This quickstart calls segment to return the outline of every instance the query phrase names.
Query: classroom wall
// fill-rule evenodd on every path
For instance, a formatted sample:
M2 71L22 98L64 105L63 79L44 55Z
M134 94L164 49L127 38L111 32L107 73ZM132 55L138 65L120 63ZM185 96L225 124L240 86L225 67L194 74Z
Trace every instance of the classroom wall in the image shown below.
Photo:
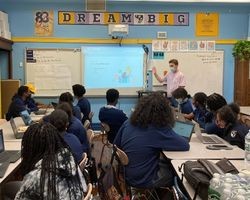
M165 11L172 12L189 12L190 26L130 26L128 38L140 38L151 39L156 38L157 31L167 31L169 39L218 39L246 39L250 34L249 28L250 24L249 12L250 8L250 4L229 4L225 5L221 4L200 4L196 3L190 4L183 3L179 4L175 3L159 3L132 2L128 3L120 2L107 2L107 11L114 12L114 11L135 12L161 12ZM37 0L36 3L25 0L21 2L14 0L2 3L0 0L0 9L8 13L12 36L17 37L34 37L34 29L33 18L34 11L41 9L46 10L54 10L54 37L59 38L109 38L107 26L97 25L57 25L57 11L61 10L70 11L79 11L84 9L83 1L71 1L67 4L65 0L49 3L53 1L47 1ZM19 66L20 62L24 62L24 50L26 47L30 48L34 47L43 48L78 48L85 44L39 43L14 43L13 48L13 79L21 79L24 83L24 68ZM198 12L218 12L220 15L219 37L215 38L199 38L195 37L195 14ZM234 59L232 55L233 44L216 45L216 49L223 49L225 53L224 66L223 94L229 102L233 101L234 81ZM134 98L129 98L121 99L120 107L123 108L128 115L137 100L135 96ZM105 98L100 98L96 99L90 98L92 106L95 113L94 121L96 121L99 107L106 103ZM197 71L197 75L202 72ZM146 45L151 48L148 44Z

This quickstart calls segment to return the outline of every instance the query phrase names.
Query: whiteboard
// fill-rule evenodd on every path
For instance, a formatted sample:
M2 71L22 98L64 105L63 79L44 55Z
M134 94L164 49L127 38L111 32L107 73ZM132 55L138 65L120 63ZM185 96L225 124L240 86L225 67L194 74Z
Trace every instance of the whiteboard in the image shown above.
M186 85L185 89L187 90L190 95L193 95L197 92L203 92L209 95L214 92L222 94L223 88L224 51L216 51L212 52L164 52L164 59L161 60L157 59L153 59L151 60L149 68L153 66L157 67L157 72L160 77L163 77L169 70L169 63L168 63L170 59L177 59L179 63L179 67L180 71L184 74L186 81ZM155 79L157 78L153 77L153 86L157 86L162 85Z
M81 83L81 76L82 72L81 67L81 49L41 49L43 48L30 49L30 48L25 50L25 79L26 83L32 83L36 88L36 92L35 96L59 96L61 93L69 91L70 93L72 90L72 85Z

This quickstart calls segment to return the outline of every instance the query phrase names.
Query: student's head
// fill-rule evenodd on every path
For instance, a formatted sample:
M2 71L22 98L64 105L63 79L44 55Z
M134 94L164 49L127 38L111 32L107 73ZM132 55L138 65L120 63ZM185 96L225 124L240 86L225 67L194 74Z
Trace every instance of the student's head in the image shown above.
M237 114L233 111L229 105L226 105L217 110L216 115L216 123L219 128L225 128L229 125L230 125L234 124L237 120Z
M59 104L65 102L70 103L68 104L72 105L73 99L73 97L71 93L69 92L64 92L66 93L62 93L59 98Z
M55 127L56 127L59 132L64 132L66 130L69 123L69 121L68 116L66 112L60 109L56 109L58 110L53 111L50 116L49 119L50 123Z
M178 70L178 60L176 59L172 59L169 61L169 65L171 72L176 73Z
M24 175L31 171L35 166L35 165L39 160L44 159L44 162L46 162L46 166L50 162L55 161L55 156L58 151L60 148L64 148L67 146L62 138L61 138L57 129L49 123L37 123L28 127L28 128L23 136L22 141L22 148L21 153L22 157L21 170L23 175Z
M147 96L142 97L139 101L135 108L134 112L132 114L130 119L132 124L135 126L142 127L147 127L150 125L152 125L156 127L173 127L174 123L174 116L168 100L162 94L158 92L155 92Z
M232 103L228 104L228 105L236 115L239 115L240 113L240 108L238 104L236 103Z
M197 92L199 93L195 93L193 99L193 105L196 107L204 107L206 106L206 102L207 96L206 94L202 92Z
M18 88L17 95L23 98L24 100L30 96L30 92L28 87L26 86L21 86Z
M69 103L63 102L65 103L61 103L57 105L56 110L63 110L66 114L67 112L68 118L69 122L70 121L72 117L73 113L72 115L72 108Z
M108 91L107 89L106 95L106 99L108 104L115 105L117 104L119 97L119 91L115 89L109 89Z
M55 127L49 123L37 123L30 126L26 131L22 139L22 147L21 152L22 160L20 166L22 177L34 169L39 160L41 163L41 173L39 178L40 180L39 185L40 183L41 188L39 196L43 196L46 190L46 196L50 198L47 199L57 199L58 194L59 192L56 183L57 176L63 172L58 171L58 166L59 162L64 168L62 169L66 172L70 172L77 167L77 163L74 160L71 152L68 146L60 135L59 131ZM65 179L66 183L69 187L72 186L72 179ZM80 181L77 175L76 180L80 185ZM74 196L74 193L69 195ZM78 176L78 172L76 171L76 172Z
M189 96L187 92L183 87L180 87L178 88L172 92L172 95L178 102L182 102L184 99L189 98L190 98L190 94Z
M227 103L224 97L219 94L215 93L212 94L207 97L207 103L206 101L207 107L211 112L216 112L218 109L227 104Z
M76 98L81 98L86 92L86 91L84 86L79 84L76 84L72 86L74 96L78 97Z

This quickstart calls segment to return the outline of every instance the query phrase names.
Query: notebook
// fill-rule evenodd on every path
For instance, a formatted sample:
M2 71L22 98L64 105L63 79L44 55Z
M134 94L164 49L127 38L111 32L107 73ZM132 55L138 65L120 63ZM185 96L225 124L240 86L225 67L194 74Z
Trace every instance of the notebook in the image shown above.
M191 140L191 138L193 131L194 128L194 124L190 122L176 121L175 120L175 124L173 128L174 132L181 136L185 138L189 141Z
M20 139L22 138L25 131L27 130L28 126L22 126L17 128L17 127L13 118L11 118L10 121L11 126L15 137L16 139Z
M8 167L9 163L13 163L17 161L21 156L21 152L19 151L5 151L4 141L3 136L3 131L1 128L0 133L0 177L1 179L4 175Z
M25 125L28 126L32 124L33 122L28 111L27 110L23 110L25 111L20 112L20 116L21 116Z
M204 144L221 144L225 143L217 136L215 135L211 136L213 135L209 136L203 136L199 125L196 121L192 120L192 123L196 124L195 125L195 133L198 139Z

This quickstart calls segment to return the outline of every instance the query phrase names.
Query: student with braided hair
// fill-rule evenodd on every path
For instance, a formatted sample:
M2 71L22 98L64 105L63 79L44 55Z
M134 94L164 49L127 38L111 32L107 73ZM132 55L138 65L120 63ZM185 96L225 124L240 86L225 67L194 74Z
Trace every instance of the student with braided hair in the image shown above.
M82 174L69 148L56 128L49 123L37 123L29 127L25 133L22 140L22 149L21 151L22 161L20 165L20 172L23 177L23 183L14 200L28 199L59 200L81 200L84 195L84 191L86 191L86 184Z

